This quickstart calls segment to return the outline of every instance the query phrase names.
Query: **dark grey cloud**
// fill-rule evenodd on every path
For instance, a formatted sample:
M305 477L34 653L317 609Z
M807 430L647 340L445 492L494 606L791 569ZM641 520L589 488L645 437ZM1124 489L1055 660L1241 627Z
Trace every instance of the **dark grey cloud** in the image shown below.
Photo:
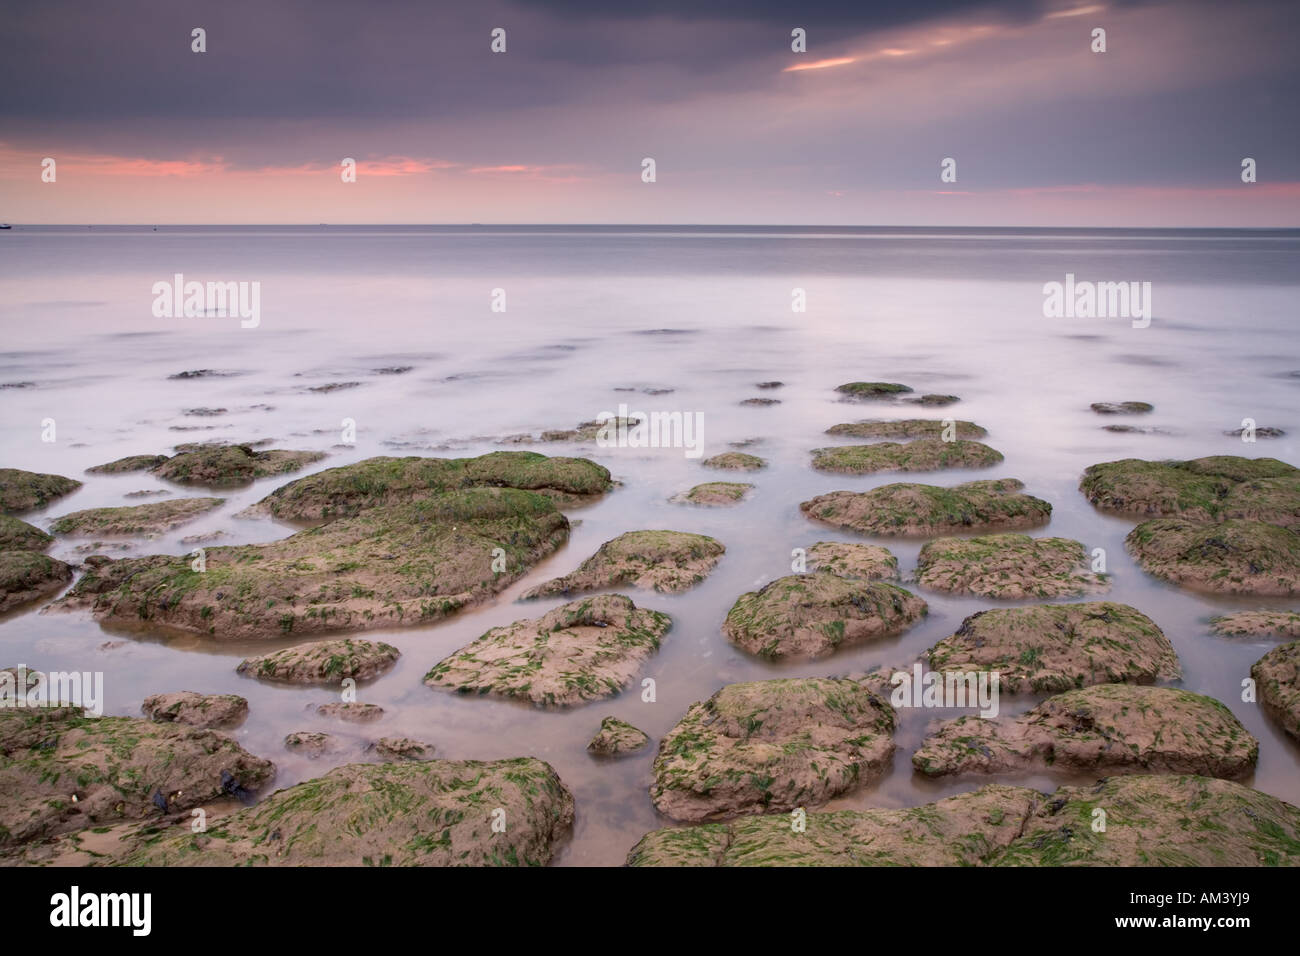
M735 90L770 81L771 70L746 67L788 54L789 28L796 24L808 30L811 50L832 52L871 31L951 17L977 15L990 21L1021 22L1038 18L1051 6L1044 0L906 0L778 2L774 0L653 0L621 3L602 0L407 2L400 0L212 0L43 0L9 7L0 39L0 116L34 122L79 118L250 117L389 117L443 119L490 110L524 109L624 95L647 101L668 101L706 89ZM504 57L488 54L488 32L495 26L507 27L510 51ZM208 53L191 54L188 34L197 25L208 30ZM1234 16L1248 16L1243 4L1234 5Z

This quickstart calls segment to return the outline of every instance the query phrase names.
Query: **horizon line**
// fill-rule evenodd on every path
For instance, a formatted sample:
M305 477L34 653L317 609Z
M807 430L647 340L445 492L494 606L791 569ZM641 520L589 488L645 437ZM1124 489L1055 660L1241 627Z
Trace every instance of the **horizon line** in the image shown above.
M108 222L100 223L70 222L30 223L8 222L10 228L132 228L147 229L197 227L220 228L536 228L676 229L813 229L836 230L885 229L906 230L1014 230L1037 231L1062 230L1099 232L1124 230L1277 232L1300 231L1300 224L1292 226L1241 226L1229 225L1207 226L1127 225L1040 225L872 224L784 223L719 223L697 222L668 223L610 222L386 222L336 223L314 222L271 223L169 222Z

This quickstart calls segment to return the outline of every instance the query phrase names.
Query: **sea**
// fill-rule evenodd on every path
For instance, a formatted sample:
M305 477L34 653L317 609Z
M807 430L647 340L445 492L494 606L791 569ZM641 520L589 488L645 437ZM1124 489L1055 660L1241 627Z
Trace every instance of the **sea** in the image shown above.
M439 623L364 633L401 649L398 665L358 691L386 713L373 725L333 723L313 710L335 696L328 689L274 686L235 673L240 659L292 641L241 642L96 623L88 614L28 605L0 617L0 665L105 673L105 714L137 716L146 695L183 690L246 696L251 714L232 735L278 767L268 793L362 759L376 736L412 736L450 760L537 756L554 767L576 798L577 820L556 865L620 865L643 833L667 825L648 797L655 746L614 761L585 751L606 715L632 722L657 742L692 705L732 682L906 667L977 611L1014 604L923 590L930 614L907 633L808 661L773 663L744 653L725 640L720 625L737 597L791 571L794 551L828 539L887 545L908 577L923 540L869 538L809 522L798 505L816 494L907 480L949 485L978 478L1015 477L1054 506L1050 524L1031 533L1067 537L1104 552L1114 586L1104 598L1133 605L1157 621L1182 658L1182 687L1222 700L1261 743L1257 771L1243 782L1300 806L1300 747L1241 692L1251 665L1276 642L1215 637L1208 620L1236 609L1300 607L1296 600L1205 596L1153 579L1124 550L1134 519L1097 512L1077 490L1087 465L1124 458L1181 459L1218 454L1300 461L1300 230L991 229L663 226L17 226L0 234L0 465L79 478L84 487L23 519L43 527L72 510L160 500L130 493L205 494L141 474L90 476L84 469L128 455L168 453L181 442L235 441L326 453L302 472L221 491L223 507L156 539L58 539L50 553L64 560L191 552L198 537L208 546L269 542L297 530L284 522L236 514L294 477L376 456L467 456L510 448L589 457L609 467L619 486L597 503L570 510L571 541L492 601ZM560 711L424 686L429 667L493 627L540 615L564 599L520 603L521 592L575 568L603 542L635 529L672 529L714 535L728 550L713 574L685 594L627 593L674 621L661 649L621 695ZM837 422L914 417L973 420L1005 461L978 471L843 476L812 470L812 449L854 441L825 434ZM892 771L827 805L831 809L914 806L997 781L1049 790L1094 778L1055 772L927 780L909 762L930 727L965 710L901 710ZM688 448L506 442L618 413L698 415L702 458L739 448L770 463L752 476L706 470ZM1138 283L1148 315L1050 314L1045 286L1069 283ZM257 283L257 321L158 305L179 274L184 282ZM846 402L834 387L849 381L889 381L961 399L948 407ZM750 480L755 491L735 507L701 508L670 500L698 482ZM339 735L342 750L314 759L285 750L285 735L314 729ZM1098 416L1091 403L1149 401L1155 411L1131 418ZM1249 424L1285 434L1249 441L1234 433ZM1015 715L1038 700L1003 696L1000 712Z

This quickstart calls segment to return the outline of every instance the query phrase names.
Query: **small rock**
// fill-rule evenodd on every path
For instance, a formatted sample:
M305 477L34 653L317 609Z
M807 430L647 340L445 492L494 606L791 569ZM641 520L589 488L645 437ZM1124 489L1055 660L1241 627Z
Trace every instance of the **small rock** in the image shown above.
M614 717L603 718L600 730L587 745L587 749L590 753L603 756L616 756L640 750L649 743L649 736L635 727Z

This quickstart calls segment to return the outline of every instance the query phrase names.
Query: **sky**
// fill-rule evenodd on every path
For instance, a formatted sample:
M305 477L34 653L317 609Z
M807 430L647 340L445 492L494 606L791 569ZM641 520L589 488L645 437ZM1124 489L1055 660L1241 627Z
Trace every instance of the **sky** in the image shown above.
M4 6L0 36L0 220L28 224L526 223L1234 227L1300 227L1300 3L1290 0L1099 2L1080 0L891 0L844 2L749 0L436 0L420 3L395 0L43 0ZM1256 182L1242 182L1242 161L1254 159ZM192 50L194 28L205 30L205 53ZM795 28L805 31L806 51L791 50ZM491 50L496 28L505 30L505 52ZM355 182L344 182L343 159L356 162ZM645 159L654 159L654 182L642 180ZM1097 29L1105 30L1105 52L1093 52ZM45 159L53 159L54 182L42 181ZM956 181L940 178L948 158Z

